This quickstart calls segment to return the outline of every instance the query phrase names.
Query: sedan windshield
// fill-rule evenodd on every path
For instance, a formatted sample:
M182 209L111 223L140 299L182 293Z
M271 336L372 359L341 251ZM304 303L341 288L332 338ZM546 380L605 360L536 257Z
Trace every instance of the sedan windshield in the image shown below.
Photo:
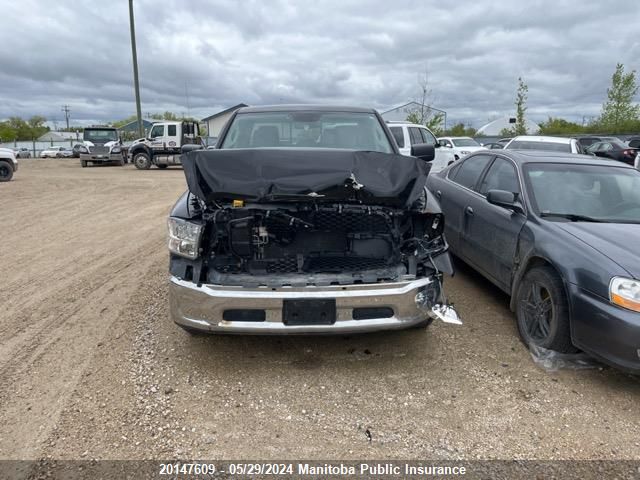
M393 149L376 115L371 113L331 112L301 111L297 112L279 112L241 113L236 116L220 148L227 149L252 148L323 148L374 151L392 154Z
M477 147L481 145L473 139L469 138L455 138L457 139L452 139L452 143L457 147Z
M532 205L537 214L550 220L575 221L593 221L617 223L640 223L640 173L636 169L580 164L527 164L524 168Z

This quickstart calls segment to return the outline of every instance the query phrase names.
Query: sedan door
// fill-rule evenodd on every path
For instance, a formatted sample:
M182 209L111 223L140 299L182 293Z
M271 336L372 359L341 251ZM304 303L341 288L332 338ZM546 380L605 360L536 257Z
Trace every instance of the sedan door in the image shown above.
M433 177L430 174L427 184L430 191L438 200L445 217L445 235L452 251L456 255L464 258L464 253L461 247L461 237L463 232L465 218L464 209L474 197L480 195L474 190L482 174L492 158L490 155L473 155L461 162L457 163L447 170L445 175L441 174Z
M500 157L496 157L488 169L480 182L478 190L479 195L469 198L469 202L464 207L465 218L461 242L461 249L464 253L464 258L488 278L505 291L510 291L512 269L518 243L519 235L526 221L526 216L503 207L491 204L486 199L487 192L491 190L499 190L508 191L522 196L520 182L515 164L510 160Z

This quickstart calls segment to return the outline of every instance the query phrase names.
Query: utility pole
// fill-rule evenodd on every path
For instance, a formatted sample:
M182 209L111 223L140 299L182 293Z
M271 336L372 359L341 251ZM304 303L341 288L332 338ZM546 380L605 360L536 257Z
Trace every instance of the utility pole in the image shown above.
M71 111L68 105L63 105L61 110L65 115L66 123L66 127L68 131L69 129L69 123L70 111Z
M142 138L145 134L142 118L139 85L138 73L137 56L135 36L134 16L133 7L133 0L129 0L130 33L131 37L132 58L133 62L134 84L136 102L137 118L139 134Z

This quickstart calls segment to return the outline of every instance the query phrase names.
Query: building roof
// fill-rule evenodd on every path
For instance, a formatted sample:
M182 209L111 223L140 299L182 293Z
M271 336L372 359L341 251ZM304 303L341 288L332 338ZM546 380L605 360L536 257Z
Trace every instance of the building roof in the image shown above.
M510 123L510 119L515 117L507 115L494 120L484 125L477 130L477 135L490 136L500 136L503 129L510 129L514 127L515 123ZM528 133L533 134L540 132L540 126L525 116L525 124Z
M134 120L118 128L120 130L129 131L129 130L133 131L137 130L138 126L138 124L137 120ZM142 119L142 122L145 129L150 127L154 122L144 119Z
M226 109L210 116L203 118L201 121L205 122L234 111L240 108L247 107L248 107L248 105L243 103L241 103Z
M36 141L58 141L71 140L75 140L79 138L80 134L75 132L50 131L40 136Z

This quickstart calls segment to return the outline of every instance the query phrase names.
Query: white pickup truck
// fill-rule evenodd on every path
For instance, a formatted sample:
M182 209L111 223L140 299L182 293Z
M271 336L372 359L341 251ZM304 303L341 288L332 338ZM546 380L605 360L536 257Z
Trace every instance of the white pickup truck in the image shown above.
M411 146L415 144L427 144L434 145L435 149L435 157L432 163L431 172L438 172L456 160L452 152L448 151L447 149L441 148L435 136L426 126L407 122L387 122L387 125L392 133L399 148L401 154L411 156Z

